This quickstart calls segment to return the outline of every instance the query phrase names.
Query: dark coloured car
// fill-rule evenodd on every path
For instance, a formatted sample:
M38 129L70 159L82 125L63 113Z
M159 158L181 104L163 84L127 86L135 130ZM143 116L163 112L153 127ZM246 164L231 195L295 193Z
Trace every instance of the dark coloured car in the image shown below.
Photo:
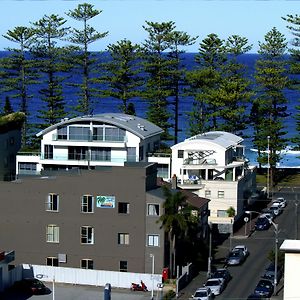
M252 293L254 294L250 294L247 299L248 300L259 300L266 299L266 298L260 295L256 294Z
M275 265L274 263L270 263L268 267L267 267L263 276L262 277L271 281L274 282L275 272ZM279 283L280 279L281 279L283 274L283 270L281 266L279 264L277 267L277 284Z
M43 282L35 278L28 278L26 279L25 279L18 281L15 282L12 288L17 291L34 295L40 295L52 293L51 292L49 288L45 286Z
M216 270L211 277L211 278L224 279L226 285L232 278L232 277L228 269L226 268L220 268Z
M255 223L255 230L267 230L269 229L271 224L270 223L270 222L266 217L262 216L258 218Z
M272 282L269 280L265 279L261 279L258 283L254 291L254 294L257 294L266 297L271 297L274 291L274 287Z
M242 264L245 260L246 257L245 256L242 250L235 250L230 252L226 260L226 263L229 265L238 265Z

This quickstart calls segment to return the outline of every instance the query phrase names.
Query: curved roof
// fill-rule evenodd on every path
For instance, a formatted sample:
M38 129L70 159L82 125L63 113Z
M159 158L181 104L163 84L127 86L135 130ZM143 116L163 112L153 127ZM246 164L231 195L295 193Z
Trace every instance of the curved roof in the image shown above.
M216 144L224 148L226 148L237 145L243 142L243 138L240 137L231 133L226 132L222 131L211 131L205 133L199 134L186 139L181 143L187 143L192 142L197 143L197 141L202 142L204 141L207 142Z
M161 128L145 119L136 116L119 113L105 113L103 114L89 115L85 116L77 117L70 119L66 118L61 120L62 121L45 129L39 132L36 136L41 136L59 127L84 122L96 122L103 123L115 126L121 128L130 132L142 139L144 139L163 133L163 131Z

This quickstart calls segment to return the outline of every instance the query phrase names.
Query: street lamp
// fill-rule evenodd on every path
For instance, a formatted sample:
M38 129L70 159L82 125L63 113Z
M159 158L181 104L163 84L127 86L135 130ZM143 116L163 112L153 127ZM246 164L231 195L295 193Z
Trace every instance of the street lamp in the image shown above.
M210 223L208 223L209 235L209 250L208 265L207 278L209 278L211 274L211 269L212 253L212 227L211 229L212 224Z
M270 182L270 136L267 136L267 161L268 159L267 166L267 198L269 198Z
M154 298L154 272L155 262L155 258L154 254L150 254L150 256L152 259L152 283L151 296L151 300L155 299Z
M275 257L274 274L274 292L275 296L277 292L277 281L278 263L278 232L279 234L278 226L279 226L278 224L273 222L273 221L269 219L269 222L273 225L275 230L274 229L275 235ZM245 211L245 213L250 214L250 221L251 219L251 213L256 213L261 214L260 212L254 211Z

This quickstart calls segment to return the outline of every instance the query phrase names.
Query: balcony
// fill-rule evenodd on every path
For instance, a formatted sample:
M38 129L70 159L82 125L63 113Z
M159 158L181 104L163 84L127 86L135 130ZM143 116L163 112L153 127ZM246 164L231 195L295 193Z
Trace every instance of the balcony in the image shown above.
M52 141L63 141L82 142L107 142L111 143L112 142L125 142L127 141L127 137L125 136L111 135L104 135L106 136L100 135L94 135L86 134L88 135L75 134L69 135L53 134L52 137Z

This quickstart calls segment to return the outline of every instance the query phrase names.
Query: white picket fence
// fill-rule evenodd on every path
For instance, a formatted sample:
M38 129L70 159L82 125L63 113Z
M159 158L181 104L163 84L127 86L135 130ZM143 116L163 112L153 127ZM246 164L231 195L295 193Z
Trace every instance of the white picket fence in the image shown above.
M131 283L140 283L142 279L150 291L152 288L157 289L158 284L162 283L162 274L153 274L141 273L119 272L114 271L92 270L74 268L56 267L40 265L33 265L23 264L23 278L28 277L34 277L44 281L52 282L53 281L60 283L65 283L77 285L105 286L106 283L110 283L112 287L125 288L130 288Z

